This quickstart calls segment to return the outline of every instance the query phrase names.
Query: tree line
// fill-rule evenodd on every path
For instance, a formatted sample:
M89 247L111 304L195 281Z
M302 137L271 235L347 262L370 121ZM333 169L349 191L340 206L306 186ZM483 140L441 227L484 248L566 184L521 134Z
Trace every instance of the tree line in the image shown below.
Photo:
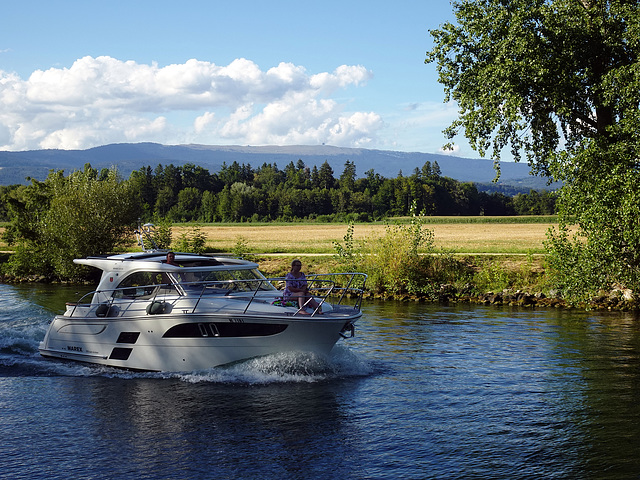
M211 172L193 164L143 167L131 174L128 180L140 199L144 219L164 219L174 222L205 222L286 221L313 219L321 221L373 221L388 217L408 215L414 202L418 211L428 215L519 215L555 213L555 193L546 191L510 196L495 192L491 194L479 191L473 183L464 183L441 175L439 163L427 161L421 169L416 168L409 177L400 174L395 178L385 178L371 169L361 178L357 177L355 164L347 159L342 173L336 177L332 168L326 161L320 166L309 167L301 160L289 163L282 170L274 163L265 163L258 168L242 163L223 164L219 172Z
M170 165L147 166L132 172L126 181L140 206L140 218L145 221L200 222L294 221L304 219L313 219L319 221L373 221L391 217L408 215L414 202L418 212L428 215L500 216L517 215L551 215L555 213L556 195L555 191L535 190L510 196L499 192L490 193L479 191L475 184L462 182L441 175L439 163L427 161L421 169L416 168L410 176L404 176L401 171L396 178L386 178L370 169L361 178L357 178L355 164L348 159L340 176L336 178L332 168L326 161L319 167L309 168L301 159L295 165L292 161L282 170L275 164L266 163L255 169L249 164L223 164L218 173L190 163L180 166ZM11 221L11 214L8 205L34 186L13 185L0 187L0 221ZM109 178L108 168L98 172L88 164L84 167L99 181Z

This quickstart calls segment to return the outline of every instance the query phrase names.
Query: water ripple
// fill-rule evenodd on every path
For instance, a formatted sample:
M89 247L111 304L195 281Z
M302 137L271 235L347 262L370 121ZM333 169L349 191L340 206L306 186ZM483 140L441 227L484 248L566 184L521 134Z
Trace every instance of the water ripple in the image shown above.
M325 479L574 478L615 479L638 478L640 464L636 446L640 443L640 326L635 315L388 303L367 303L355 338L338 346L328 357L299 353L275 355L210 370L178 374L139 374L100 367L45 361L37 355L37 346L52 315L63 305L56 294L39 287L36 303L34 289L0 286L6 305L0 315L0 395L3 474L10 478L72 478L321 478Z

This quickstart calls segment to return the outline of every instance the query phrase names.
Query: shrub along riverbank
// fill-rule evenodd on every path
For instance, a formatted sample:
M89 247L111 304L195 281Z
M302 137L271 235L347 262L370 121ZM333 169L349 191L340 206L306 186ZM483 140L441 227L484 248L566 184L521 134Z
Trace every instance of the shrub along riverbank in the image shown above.
M594 310L640 311L640 305L629 290L621 289L614 289L590 300L576 304L567 302L549 283L544 264L544 255L455 255L455 261L459 263L458 272L465 274L450 278L450 283L435 283L428 292L419 293L376 291L370 284L364 296L364 300L390 300L406 302L435 302L443 304L451 304L460 303L531 308L552 308ZM334 257L323 255L260 255L249 257L259 263L263 272L269 277L280 277L285 275L293 259L301 259L305 272L320 273L327 273L340 270L340 264Z

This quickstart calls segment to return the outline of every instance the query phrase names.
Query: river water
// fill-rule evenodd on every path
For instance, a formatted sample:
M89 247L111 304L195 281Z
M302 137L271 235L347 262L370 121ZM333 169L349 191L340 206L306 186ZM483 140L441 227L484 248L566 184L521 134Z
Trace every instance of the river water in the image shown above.
M3 304L0 314L0 479L429 479L527 479L531 478L612 479L640 478L640 320L632 314L395 303L365 303L355 338L338 344L329 359L302 354L279 355L207 371L184 374L141 374L41 359L36 350L52 315L63 310L64 301L75 299L74 287L0 285Z

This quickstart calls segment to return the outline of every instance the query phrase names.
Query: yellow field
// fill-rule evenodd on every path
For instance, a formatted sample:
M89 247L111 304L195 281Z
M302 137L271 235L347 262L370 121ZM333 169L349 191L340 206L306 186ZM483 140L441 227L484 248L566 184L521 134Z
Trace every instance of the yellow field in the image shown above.
M206 247L220 252L233 250L240 241L253 253L334 253L333 241L342 242L347 230L346 224L309 224L301 223L287 225L240 225L208 226L200 227L207 237ZM506 253L510 254L527 253L542 253L547 230L555 224L548 223L515 224L500 224L445 223L447 224L431 224L424 227L434 231L435 245L457 253ZM354 240L361 240L385 234L385 226L378 224L356 224L354 228ZM189 227L175 226L173 230L174 241Z
M249 224L227 225L207 225L199 227L207 237L206 247L217 252L228 252L234 250L239 242L245 245L250 253L335 253L333 241L343 242L343 238L347 232L347 224L335 224L295 223L286 225L255 225ZM424 227L433 231L436 247L457 253L498 254L513 254L544 253L543 243L548 229L557 225L553 223L433 223ZM357 241L384 235L386 226L379 224L355 224L353 238ZM177 241L183 231L189 232L193 227L181 226L173 226L173 240ZM0 241L0 250L6 251L9 247ZM5 229L0 227L0 232Z

